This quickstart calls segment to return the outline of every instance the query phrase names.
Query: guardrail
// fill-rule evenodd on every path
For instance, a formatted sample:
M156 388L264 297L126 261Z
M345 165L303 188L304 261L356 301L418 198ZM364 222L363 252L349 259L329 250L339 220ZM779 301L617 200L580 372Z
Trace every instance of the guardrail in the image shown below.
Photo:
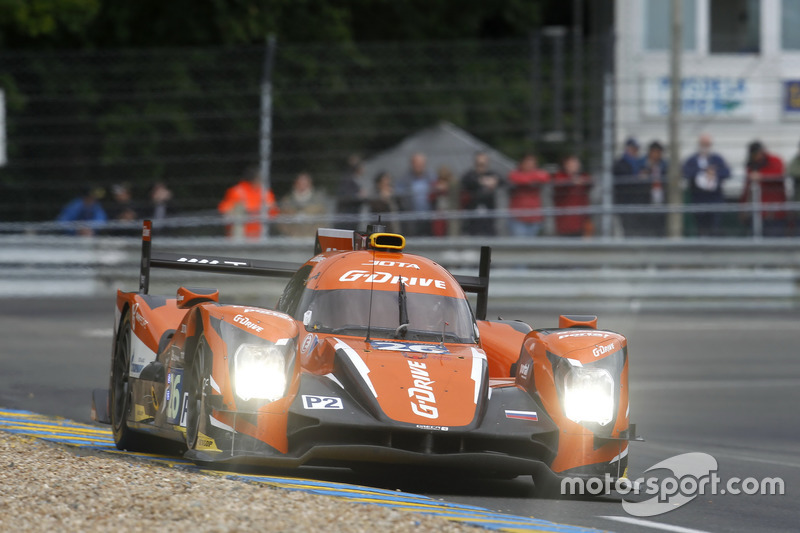
M485 239L462 237L450 239L410 238L408 252L427 255L457 274L476 274L478 266L480 244L491 244L493 252L489 311L512 308L545 309L561 312L590 312L595 309L746 308L800 309L800 239L765 239L758 241L735 239L656 240L652 239L605 240L492 238ZM16 236L1 236L0 245L0 294L6 297L86 296L111 298L116 289L137 290L140 244L137 238ZM271 238L265 243L237 242L219 238L161 238L156 240L154 249L197 254L207 252L219 255L302 262L310 257L314 247L309 239ZM218 287L224 298L273 306L286 280L256 280L246 277L166 271L156 272L151 283L151 293L172 294L180 284Z

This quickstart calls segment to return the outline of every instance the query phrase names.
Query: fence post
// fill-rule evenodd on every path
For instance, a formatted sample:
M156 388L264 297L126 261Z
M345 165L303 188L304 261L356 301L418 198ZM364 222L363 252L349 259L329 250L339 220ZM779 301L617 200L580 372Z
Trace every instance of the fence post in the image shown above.
M265 196L271 187L270 178L272 120L272 78L276 41L274 35L270 35L267 40L263 75L261 89L260 163L259 167L262 188L262 192ZM267 203L262 200L260 208L261 230L261 239L265 240L269 234L268 211Z
M613 187L614 187L612 171L614 138L613 109L613 59L612 61L614 35L611 33L607 36L605 44L603 84L602 138L602 203L603 209L601 221L602 237L609 238L612 234Z
M530 59L531 75L530 79L531 87L531 124L530 135L533 142L537 141L539 137L541 118L541 100L542 96L541 85L541 33L538 31L532 31L529 35Z
M756 181L751 181L750 185L751 189L750 191L751 203L750 209L751 213L753 238L757 240L763 238L763 222L762 213L760 208L761 202L761 190L760 183Z

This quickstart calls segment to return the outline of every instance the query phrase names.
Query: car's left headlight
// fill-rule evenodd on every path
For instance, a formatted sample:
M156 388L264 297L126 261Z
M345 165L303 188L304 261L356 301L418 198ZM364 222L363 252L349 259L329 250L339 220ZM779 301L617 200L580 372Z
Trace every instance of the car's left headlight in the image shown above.
M607 370L598 368L572 367L564 377L564 408L566 416L575 422L584 422L597 423L604 426L614 418L615 393L614 380Z
M285 392L287 381L286 376L285 347L269 344L240 344L234 355L234 386L236 394L243 400L258 399L273 401L282 397Z

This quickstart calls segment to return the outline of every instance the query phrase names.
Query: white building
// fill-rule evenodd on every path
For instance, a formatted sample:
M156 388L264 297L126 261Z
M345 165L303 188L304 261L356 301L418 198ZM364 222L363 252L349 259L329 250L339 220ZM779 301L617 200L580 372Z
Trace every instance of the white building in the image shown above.
M697 134L709 132L715 140L715 147L728 161L737 180L731 183L733 190L741 183L748 142L762 140L769 151L781 156L786 163L797 153L800 140L800 0L683 0L682 123L680 147L682 160L694 151ZM615 63L616 89L616 146L621 147L625 138L632 135L644 146L656 138L666 145L668 135L667 120L669 109L669 57L671 14L670 0L615 0L615 28L617 37Z

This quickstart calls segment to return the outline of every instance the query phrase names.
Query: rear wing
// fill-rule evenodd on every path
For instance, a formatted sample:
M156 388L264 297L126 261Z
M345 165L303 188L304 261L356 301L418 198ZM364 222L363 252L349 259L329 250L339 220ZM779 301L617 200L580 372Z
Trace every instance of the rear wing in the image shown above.
M180 254L161 252L153 253L151 249L152 223L146 219L143 224L139 290L139 294L147 294L149 290L150 268L157 268L270 277L291 278L302 265L294 263L214 256L203 254ZM489 277L491 257L491 248L484 245L481 249L478 276L457 275L453 276L465 292L478 294L475 312L477 319L485 320L487 314ZM359 246L357 233L351 230L341 230L319 229L314 253L327 250L352 250Z
M141 266L140 267L139 294L147 294L149 290L150 268L155 268L235 274L268 277L278 277L291 278L302 265L294 263L225 257L202 254L179 254L162 252L152 253L151 248L151 240L152 226L150 220L145 220L143 225Z

